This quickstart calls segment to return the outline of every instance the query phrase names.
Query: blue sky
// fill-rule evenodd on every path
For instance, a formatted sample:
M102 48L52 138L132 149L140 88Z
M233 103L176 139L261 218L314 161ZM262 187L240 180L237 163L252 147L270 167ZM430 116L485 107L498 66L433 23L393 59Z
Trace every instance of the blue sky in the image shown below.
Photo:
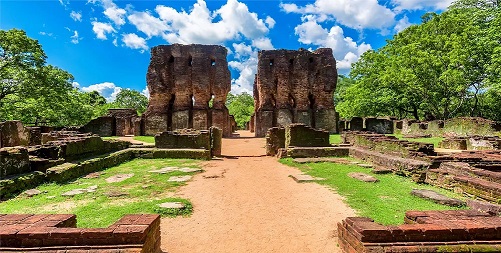
M74 75L75 85L84 91L96 90L111 101L122 88L134 89L147 94L146 79L150 48L162 44L184 43L217 44L227 47L229 64L232 75L232 93L251 92L257 61L257 51L271 49L287 49L333 47L339 73L348 73L351 65L366 50L379 48L393 35L411 24L419 23L421 14L431 11L443 11L453 0L300 0L170 0L166 1L102 0L2 0L0 4L0 29L6 30L14 28L25 30L30 37L39 40L48 56L48 63L60 67Z

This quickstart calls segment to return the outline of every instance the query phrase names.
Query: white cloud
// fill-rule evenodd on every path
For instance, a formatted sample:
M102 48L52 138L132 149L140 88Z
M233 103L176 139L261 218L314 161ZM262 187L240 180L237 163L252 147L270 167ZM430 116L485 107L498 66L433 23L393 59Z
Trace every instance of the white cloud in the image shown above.
M406 10L424 10L428 9L437 10L443 10L450 6L453 1L454 3L454 0L391 0L391 3L395 5L397 11Z
M82 39L80 38L79 37L78 31L75 30L74 33L74 35L69 38L71 38L71 42L74 44L78 44L80 42L78 41Z
M342 28L338 26L331 27L330 30L324 28L314 20L306 20L305 22L295 27L295 32L299 37L299 42L309 45L314 45L320 47L325 47L332 48L334 56L337 61L337 68L347 70L351 69L351 64L357 61L360 56L366 51L371 49L370 45L365 43L357 44L352 38L344 36L344 32Z
M142 94L148 98L150 97L149 91L148 87L144 87L146 88L142 90L141 93Z
M72 81L72 86L75 88L80 88L80 84L78 82L74 81L73 83Z
M71 11L70 16L74 21L80 21L81 23L82 18L82 14L79 12Z
M234 94L239 94L245 92L252 94L254 80L257 70L258 58L257 60L258 54L257 50L253 50L251 46L246 45L245 43L235 43L231 46L233 46L235 52L235 56L236 60L228 62L229 67L238 71L239 73L239 77L232 80L231 92Z
M208 9L205 0L198 0L189 12L183 11L178 11L170 7L159 5L155 9L164 25L162 37L169 43L191 43L214 44L221 44L229 40L234 40L241 39L241 36L251 40L259 39L265 37L269 33L269 29L274 26L274 21L270 16L265 20L258 18L257 14L249 11L248 6L235 0L229 0L220 8L212 12ZM161 31L151 31L151 29L146 29L138 27L138 29L148 34L159 34ZM149 19L152 25L158 23L158 19L152 19L151 16L144 16L142 20Z
M106 100L110 102L115 100L116 99L116 95L122 90L122 88L117 86L113 83L109 82L103 82L105 83L94 84L87 87L82 87L81 90L85 92L97 91L100 95L106 98Z
M113 43L113 44L116 48L118 45L117 38L114 38Z
M93 28L93 30L96 35L98 39L105 40L107 40L107 38L106 34L109 33L114 33L117 31L110 25L111 24L94 21L92 22Z
M128 48L137 49L147 50L148 48L147 44L145 39L140 37L137 35L133 33L129 33L131 34L124 34L122 40Z
M148 37L165 35L163 34L170 29L168 25L163 21L158 18L154 17L148 12L137 12L128 16L129 22L136 26L137 29L147 35Z
M53 35L53 33L49 33L41 31L42 32L39 32L40 35L52 37Z
M265 37L261 37L263 38L259 38L252 41L252 45L257 48L261 50L271 50L275 48L273 46L270 39Z
M126 10L118 7L112 0L102 0L102 3L105 10L103 13L106 16L111 20L118 26L125 24L125 20L124 17L126 13Z
M329 0L316 0L314 4L310 4L300 7L293 3L281 3L280 5L283 10L288 13L299 13L305 15L312 15L316 21L321 22L325 21L327 19L334 19L339 23L345 26L356 29L363 29L367 28L378 29L382 29L393 26L395 22L395 13L387 7L379 4L377 0L339 0L335 1ZM405 0L396 0L400 2Z
M398 21L394 28L395 32L398 33L402 31L408 27L412 25L412 23L410 23L408 18L409 17L405 16L403 18Z

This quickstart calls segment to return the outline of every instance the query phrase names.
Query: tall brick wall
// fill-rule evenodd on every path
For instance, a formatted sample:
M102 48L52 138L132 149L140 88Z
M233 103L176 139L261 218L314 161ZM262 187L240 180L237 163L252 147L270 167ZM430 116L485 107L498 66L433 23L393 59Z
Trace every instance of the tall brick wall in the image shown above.
M337 77L336 63L331 49L322 48L312 52L304 49L296 50L264 50L259 52L258 59L258 69L254 84L255 114L255 136L264 137L268 129L272 127L285 126L292 123L302 123L317 128L322 128L332 133L337 133L337 119L332 95L336 87Z
M150 95L148 110L143 114L145 135L154 135L160 132L170 131L178 129L190 128L198 130L207 130L211 125L223 129L223 136L231 136L231 129L228 110L225 105L227 95L231 87L231 79L227 61L227 49L221 46L211 45L200 45L196 44L188 45L175 44L158 46L151 48L151 58L146 79ZM212 100L212 108L208 104Z

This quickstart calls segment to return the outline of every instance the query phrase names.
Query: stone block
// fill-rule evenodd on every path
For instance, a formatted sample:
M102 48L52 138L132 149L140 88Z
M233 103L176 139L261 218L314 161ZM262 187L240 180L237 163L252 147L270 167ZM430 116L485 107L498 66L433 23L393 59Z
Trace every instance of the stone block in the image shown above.
M330 133L338 133L337 115L335 110L333 109L328 109L324 110L317 110L314 115L315 117L315 125L314 127L318 129L323 129L329 132Z
M222 130L219 128L215 127L211 127L210 130L211 146L211 150L212 156L217 156L217 157L221 156L222 148Z
M197 149L202 149L211 150L211 141L210 134L208 130L199 130L201 131L186 129L185 130L173 131L165 132L155 135L155 146L158 148L176 149L180 148Z
M184 110L182 111L176 111L172 113L172 130L183 129L187 129L191 127L189 125L190 121L190 114L189 110Z
M6 147L0 149L0 179L3 179L9 176L19 174L30 172L30 167L29 154L27 149L23 147Z
M193 110L193 129L198 130L204 130L209 128L208 115L208 111L206 110Z
M40 145L42 144L42 136L41 129L38 127L27 127L30 133L29 142L29 146Z
M304 124L308 126L312 126L312 115L310 111L298 111L295 115L296 123L300 123Z
M266 136L266 155L269 156L274 156L278 154L278 150L281 148L285 148L285 128L281 127L275 127L268 129Z
M350 121L350 128L348 128L352 131L362 131L364 128L364 123L363 118L359 117L353 117Z
M92 120L88 123L79 129L82 132L87 133L91 133L96 134L103 137L106 136L114 136L116 133L115 118L110 116L103 116Z
M381 134L393 134L394 130L394 126L392 121L388 119L380 118L366 118L365 121L365 127L367 131L373 132Z
M147 115L143 116L144 122L144 135L148 135L151 136L161 132L167 131L168 129L168 115L166 114L158 114L154 115Z
M273 127L273 119L274 115L273 111L257 111L256 114L255 135L257 137L265 137L266 133L268 129Z
M20 121L7 121L0 123L0 128L1 136L2 140L0 141L2 146L5 147L24 146L28 146L30 133L28 129L26 129Z
M330 146L329 137L329 132L320 130L316 130L303 124L291 124L285 128L285 147L288 148L293 146L302 147L326 147Z
M277 126L281 127L286 126L292 123L293 123L293 116L290 110L286 109L279 109L278 111L277 122Z

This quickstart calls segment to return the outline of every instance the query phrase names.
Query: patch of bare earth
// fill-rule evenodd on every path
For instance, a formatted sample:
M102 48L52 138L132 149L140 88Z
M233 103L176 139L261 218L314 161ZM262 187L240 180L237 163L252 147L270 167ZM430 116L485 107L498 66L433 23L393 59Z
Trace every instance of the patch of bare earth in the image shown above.
M223 153L226 157L222 160L212 160L203 165L204 173L198 174L187 185L180 188L176 195L191 200L194 208L193 214L189 217L163 218L161 223L162 249L168 253L185 252L341 252L337 246L336 224L346 217L355 215L354 211L347 206L335 192L315 183L307 183L299 184L290 178L290 174L301 174L299 170L280 164L275 157L264 157L264 138L249 138L252 133L241 131L241 138L223 139Z

